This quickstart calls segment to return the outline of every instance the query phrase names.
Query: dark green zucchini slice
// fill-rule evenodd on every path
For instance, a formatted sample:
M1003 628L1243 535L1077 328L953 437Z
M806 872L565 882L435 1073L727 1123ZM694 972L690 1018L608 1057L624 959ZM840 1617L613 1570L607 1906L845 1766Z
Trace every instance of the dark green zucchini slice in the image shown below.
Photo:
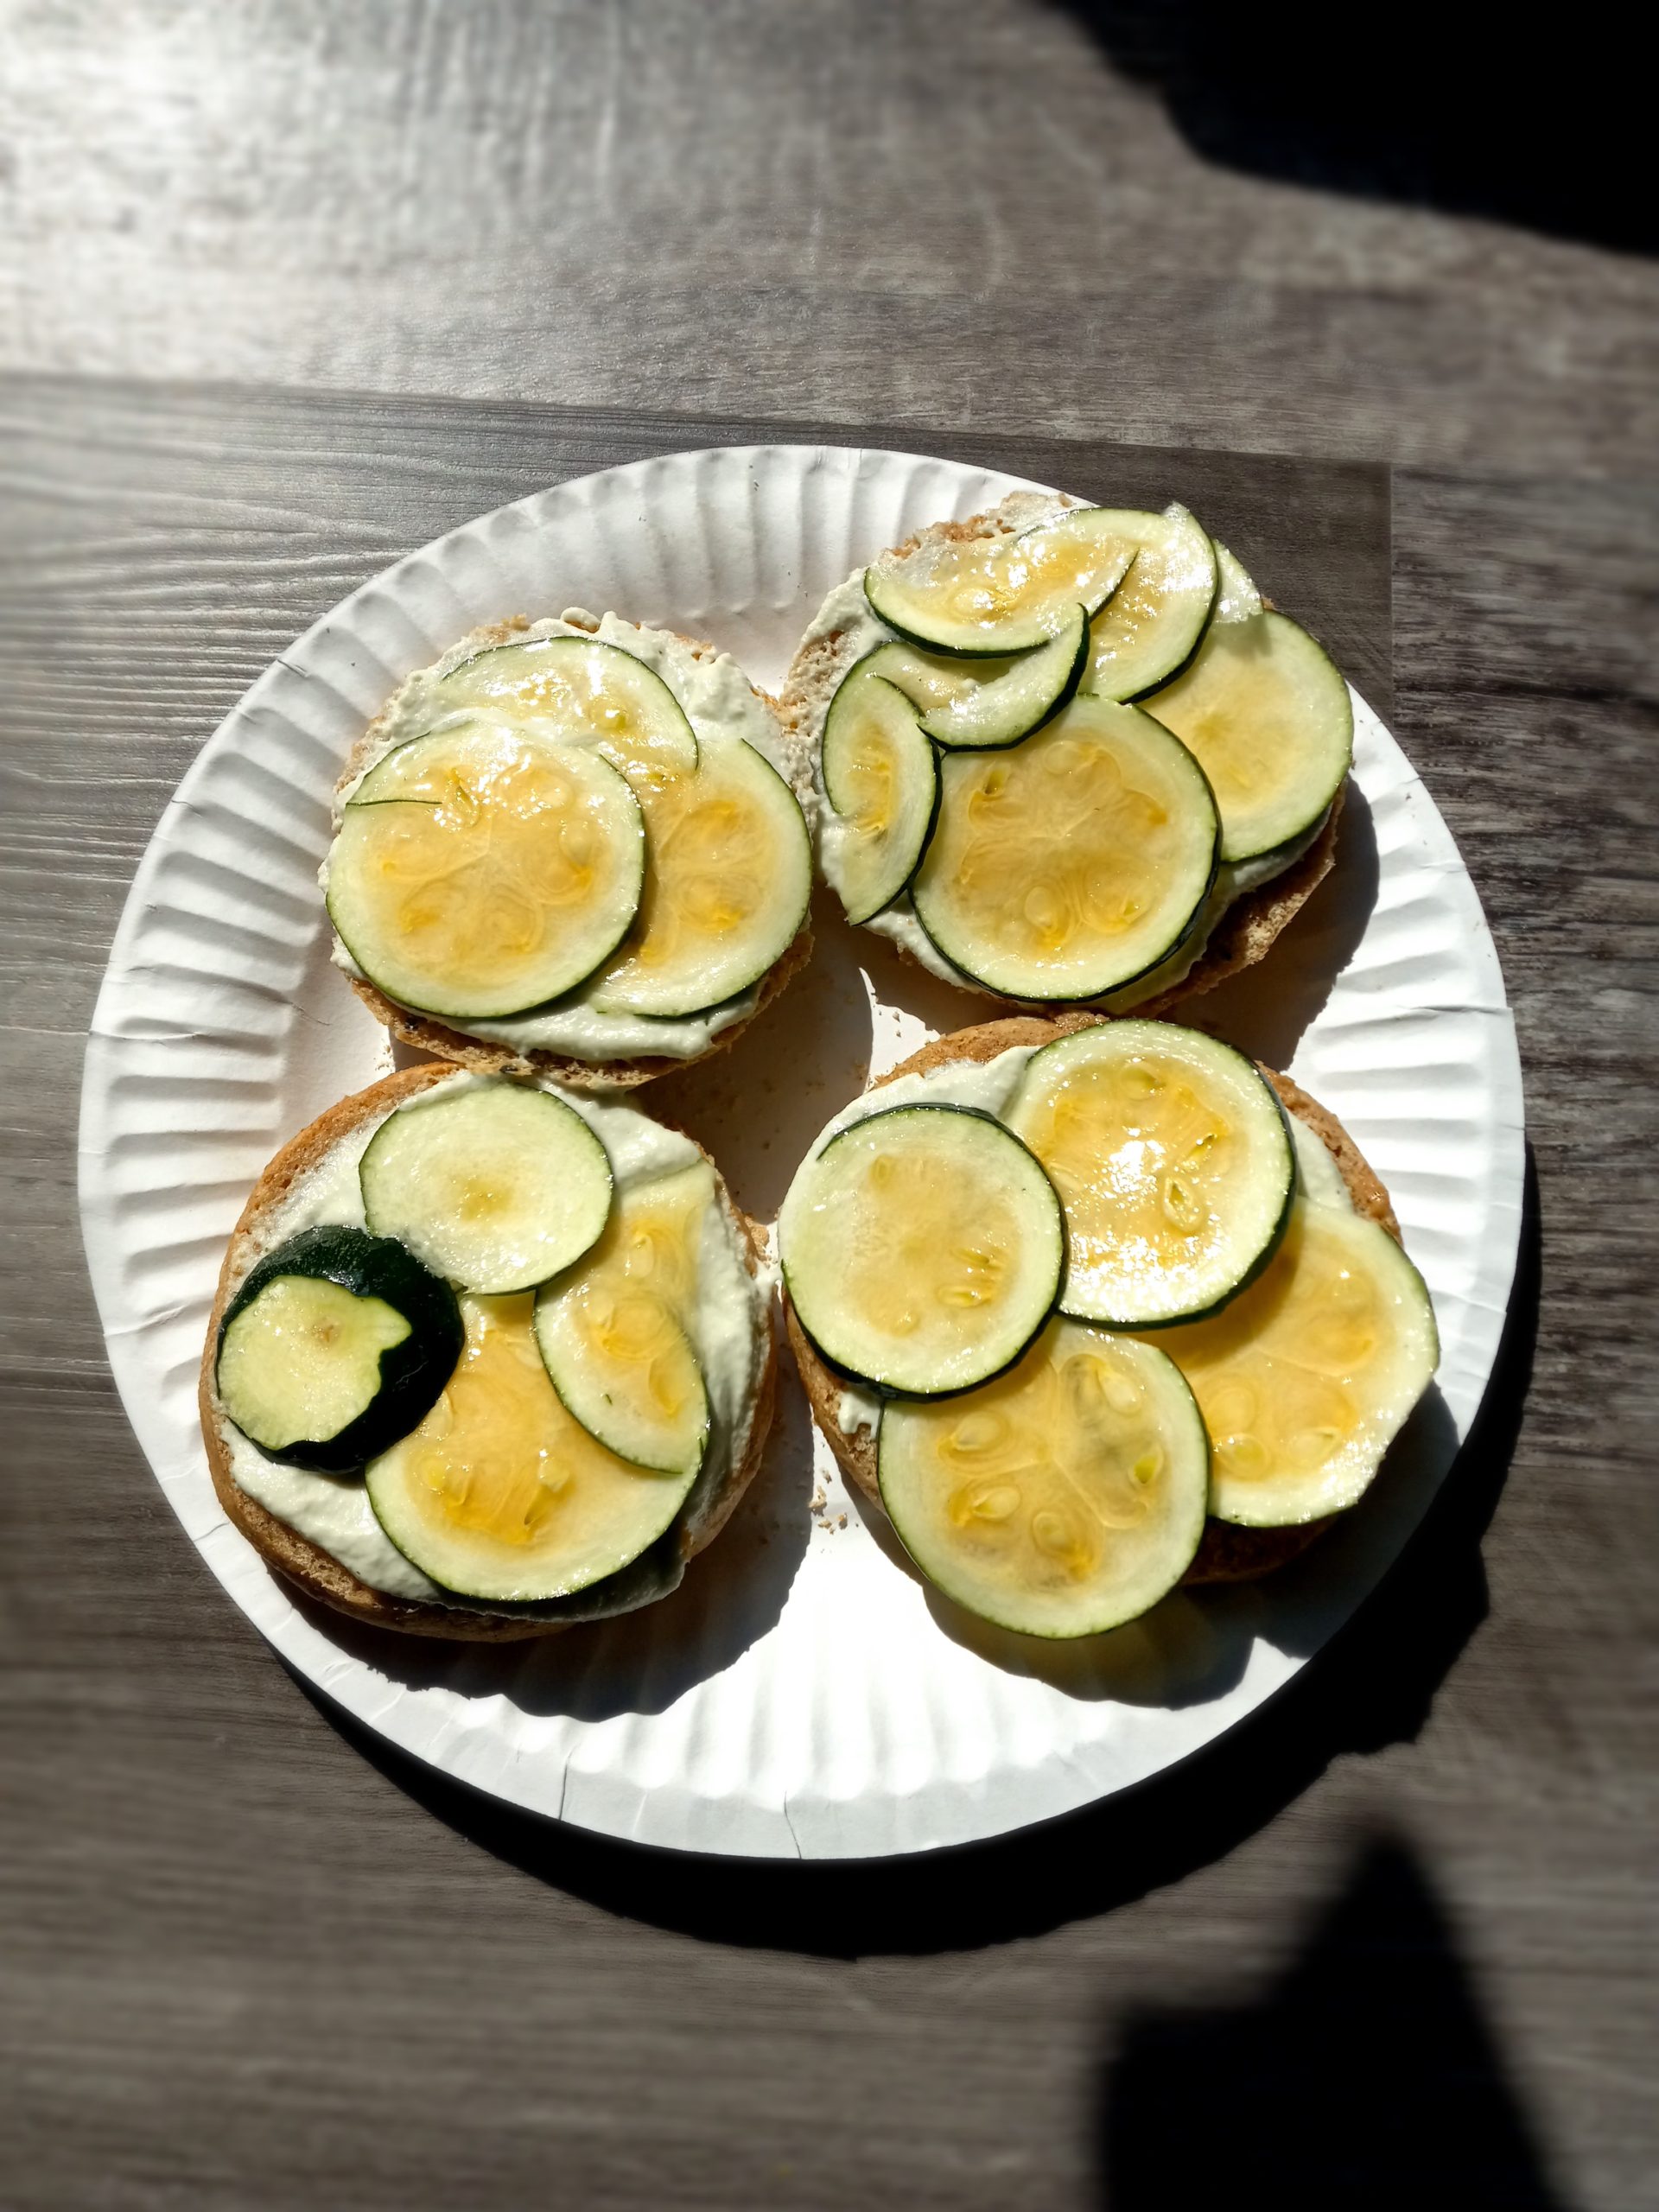
M305 1230L256 1264L225 1312L216 1351L215 1384L222 1408L237 1427L270 1459L333 1475L355 1471L416 1427L437 1401L455 1367L464 1341L461 1313L454 1293L398 1243L347 1225Z

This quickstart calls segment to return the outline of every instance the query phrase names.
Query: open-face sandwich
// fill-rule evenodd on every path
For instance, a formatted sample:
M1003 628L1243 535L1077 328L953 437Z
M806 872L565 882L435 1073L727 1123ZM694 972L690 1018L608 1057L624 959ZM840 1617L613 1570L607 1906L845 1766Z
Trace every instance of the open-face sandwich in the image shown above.
M1259 959L1331 868L1354 726L1347 684L1311 635L1266 603L1238 563L1181 506L1155 515L1021 492L966 522L934 524L853 575L829 595L804 638L779 700L785 722L814 763L820 814L819 867L851 920L880 932L944 980L1009 1001L1155 1013Z
M393 1075L340 1103L287 1145L263 1174L230 1242L204 1352L200 1403L213 1480L226 1513L275 1567L337 1611L385 1627L454 1638L506 1641L633 1610L673 1590L689 1558L713 1539L756 1470L772 1414L775 1360L756 1230L735 1208L715 1166L692 1141L625 1103L436 1062Z
M1336 1120L1296 1086L1201 1032L1142 1017L1102 1021L1075 1014L995 1021L931 1043L830 1122L793 1179L778 1224L790 1337L817 1422L846 1477L884 1510L920 1572L970 1611L1026 1634L1068 1637L1105 1630L1141 1613L1180 1580L1237 1580L1281 1564L1362 1496L1437 1365L1438 1341L1427 1290L1403 1249L1386 1192Z
M730 1045L810 955L810 842L795 785L810 796L810 770L793 760L773 709L728 655L674 633L572 608L557 619L479 629L403 683L358 746L336 794L336 828L322 874L338 961L371 1007L404 1042L477 1070L537 1072L584 1089L630 1086Z

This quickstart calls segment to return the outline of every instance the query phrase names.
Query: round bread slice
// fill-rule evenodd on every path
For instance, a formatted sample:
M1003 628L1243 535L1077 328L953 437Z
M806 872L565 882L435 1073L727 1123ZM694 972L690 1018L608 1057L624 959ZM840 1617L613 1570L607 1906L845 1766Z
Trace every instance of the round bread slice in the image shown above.
M1306 850L1281 873L1236 898L1218 919L1200 957L1182 979L1158 995L1120 1011L1153 1018L1260 961L1334 866L1344 794L1339 791L1324 823ZM843 677L864 648L843 629L817 631L814 625L788 671L775 705L795 751L809 761L816 759L830 703ZM1084 501L1018 492L995 507L962 521L928 524L893 550L893 557L904 557L925 544L1015 534ZM965 976L956 979L961 988L993 1000L998 995ZM909 947L899 943L897 951L914 965L924 966Z
M810 959L814 941L809 918L760 982L756 1005L747 1015L716 1033L703 1052L687 1058L653 1055L594 1062L539 1048L526 1051L475 1037L397 1004L365 977L347 973L347 980L360 1000L401 1043L477 1072L542 1076L575 1090L601 1091L629 1089L697 1064L732 1046ZM475 652L511 643L532 627L531 617L522 613L476 629L457 642ZM386 716L384 713L370 723L354 748L335 787L337 799L355 781L377 749ZM715 660L720 655L714 645L670 632L698 660ZM797 757L786 779L798 799L806 785L804 761ZM775 715L778 702L751 683L750 690Z
M836 1416L843 1382L825 1364L802 1329L785 1292L784 1307L787 1335L814 1419L842 1473L878 1510L881 1510L874 1431L843 1432ZM1267 1573L1306 1550L1330 1522L1329 1517L1289 1527L1251 1529L1223 1522L1211 1516L1183 1582L1192 1584L1245 1580ZM1071 1012L1051 1019L1025 1015L969 1027L930 1043L882 1077L874 1087L963 1061L987 1063L1011 1047L1039 1047L1099 1023L1099 1016ZM1385 1189L1337 1118L1288 1077L1262 1068L1284 1106L1319 1138L1339 1171L1357 1212L1381 1226L1399 1243L1401 1231Z
M268 1562L311 1598L343 1614L380 1628L454 1640L497 1643L518 1641L558 1632L566 1622L403 1599L376 1590L242 1491L234 1479L225 1430L228 1424L214 1388L215 1357L221 1315L260 1254L257 1232L287 1193L354 1131L455 1071L448 1062L432 1062L394 1073L335 1105L300 1133L272 1159L257 1182L230 1238L207 1335L198 1390L201 1424L215 1493L226 1516ZM770 1324L761 1316L756 1328L766 1336L763 1361L741 1451L715 1491L681 1528L680 1552L686 1560L705 1548L722 1529L758 1469L773 1414L778 1354ZM718 1192L741 1234L742 1256L752 1278L760 1279L765 1250L764 1232L737 1207L715 1167Z

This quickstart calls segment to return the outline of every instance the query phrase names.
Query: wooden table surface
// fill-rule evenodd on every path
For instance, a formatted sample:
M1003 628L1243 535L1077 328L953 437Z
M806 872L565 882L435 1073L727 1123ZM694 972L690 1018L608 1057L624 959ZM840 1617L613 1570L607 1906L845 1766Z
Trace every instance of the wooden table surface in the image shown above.
M1658 272L1643 256L1504 224L1213 167L1111 56L1122 10L1045 4L480 4L0 0L0 2207L1147 2207L1236 2196L1299 2206L1659 2204L1654 2035L1654 1145ZM1280 1704L1189 1769L1128 1801L992 1849L883 1868L730 1866L654 1856L512 1819L405 1765L321 1711L223 1599L175 1524L132 1442L105 1364L75 1226L73 1141L83 1033L125 887L171 787L222 713L294 632L391 558L471 514L582 466L734 434L759 417L1064 465L1067 439L1211 449L1243 491L1332 463L1391 508L1394 724L1458 836L1494 926L1520 1031L1535 1180L1507 1349L1478 1440L1395 1578Z

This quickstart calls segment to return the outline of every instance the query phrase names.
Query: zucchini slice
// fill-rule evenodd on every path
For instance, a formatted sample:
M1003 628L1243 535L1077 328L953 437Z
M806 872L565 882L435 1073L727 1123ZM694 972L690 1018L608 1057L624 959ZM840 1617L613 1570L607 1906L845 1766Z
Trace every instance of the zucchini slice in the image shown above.
M739 738L705 741L696 774L674 779L646 798L647 861L637 925L614 961L597 977L588 995L596 1011L671 1017L697 1013L730 999L759 981L788 947L805 918L811 889L811 846L800 806L785 780L760 753Z
M1058 1199L1041 1167L1019 1140L989 1116L954 1106L922 1104L885 1109L843 1128L798 1172L779 1212L779 1237L783 1275L802 1326L833 1364L884 1389L928 1395L965 1389L1014 1361L1046 1319L1059 1287L1065 1237Z
M227 1307L219 1332L214 1381L220 1403L232 1423L270 1459L326 1473L351 1472L415 1427L432 1408L452 1373L461 1348L461 1319L453 1291L400 1244L346 1225L304 1230L256 1264Z
M524 1294L499 1299L462 1299L466 1345L448 1385L422 1425L368 1465L365 1484L373 1510L392 1543L435 1581L455 1593L505 1603L548 1599L585 1588L631 1563L671 1526L691 1484L690 1472L665 1475L632 1465L601 1445L568 1412L554 1389L537 1351L531 1325L533 1300Z
M697 1471L707 1447L710 1416L702 1368L686 1331L696 1295L702 1225L715 1196L713 1172L704 1162L620 1192L606 1236L582 1265L539 1292L533 1319L537 1341L552 1383L566 1407L594 1437L627 1460L663 1471Z
M1135 547L1113 528L1107 510L1082 508L1020 534L930 540L902 558L880 560L865 571L865 595L877 617L912 645L948 654L1007 656L1042 646L1069 622L1078 602L1091 618L1110 600L1135 556Z
M1217 566L1211 539L1186 509L1173 504L1161 514L1126 511L1100 511L1135 556L1122 586L1091 623L1091 662L1082 688L1113 700L1134 698L1166 680L1186 661L1206 628L1217 588Z
M1190 666L1173 683L1144 702L1147 710L1176 734L1200 761L1215 792L1223 825L1222 859L1230 864L1262 855L1303 836L1327 811L1352 762L1353 722L1351 695L1341 674L1313 638L1288 618L1265 608L1251 617L1213 625Z
M1011 1372L965 1395L937 1404L890 1404L883 1411L878 1447L880 1495L899 1538L921 1572L958 1604L990 1622L1027 1634L1059 1639L1101 1633L1141 1615L1178 1582L1195 1554L1205 1525L1209 1457L1206 1436L1192 1395L1173 1363L1150 1346L1067 1319L1055 1319Z
M1088 620L1084 607L1075 607L1049 640L989 682L976 684L965 696L925 712L921 725L927 735L943 746L989 749L1014 745L1045 725L1071 697L1088 664Z
M1214 804L1199 766L1160 724L1135 708L1080 694L1042 731L1010 752L946 754L941 762L941 813L910 893L919 921L945 958L990 990L1012 998L1043 1001L1098 999L1168 959L1201 914L1215 872L1219 831Z
M1074 671L1065 667L1062 645L1075 624L1067 624L1045 645L1027 653L1007 657L954 658L926 652L897 639L876 647L857 666L894 684L922 713L924 728L935 741L946 746L969 744L980 750L1016 743L1041 726L1068 701L1086 664L1086 654Z
M586 1122L563 1101L539 1090L501 1080L410 1101L389 1116L370 1141L359 1167L367 1226L377 1234L399 1238L432 1271L474 1293L499 1295L535 1287L578 1259L600 1238L612 1207L613 1178L605 1148Z
M1178 1363L1195 1393L1214 1446L1210 1511L1221 1519L1249 1527L1305 1522L1352 1505L1369 1486L1389 1446L1427 1386L1440 1357L1433 1311L1421 1275L1394 1239L1378 1225L1344 1209L1297 1199L1279 1249L1262 1275L1213 1318L1160 1332L1155 1342Z
M834 818L825 823L822 843L824 874L852 922L862 923L896 897L914 872L932 827L939 792L935 756L913 705L895 685L868 671L882 647L851 669L834 695L825 720L820 772Z
M1129 1329L1204 1314L1225 1301L1265 1265L1285 1225L1295 1188L1295 1152L1275 1095L1253 1065L1234 1048L1193 1030L1156 1020L1120 1019L1060 1039L1034 1053L1004 1118L1042 1163L1059 1193L1066 1223L1067 1268L1060 1308L1069 1314Z
M928 652L896 639L876 647L855 665L894 684L924 713L969 699L979 690L1024 664L1029 655L967 658Z
M1212 540L1218 572L1217 591L1211 619L1212 625L1223 625L1251 619L1262 612L1262 602L1258 588L1239 562L1219 540Z
M696 769L699 755L697 741L689 721L668 684L641 659L622 648L586 637L559 636L486 648L456 667L434 687L435 702L445 709L475 709L515 720L546 720L567 741L593 746L638 789Z
M391 998L415 1010L456 1020L498 1018L529 1010L572 990L610 957L639 908L646 855L640 808L624 778L598 754L498 721L478 720L414 738L388 753L365 778L346 805L328 858L327 906L335 930L360 970Z

